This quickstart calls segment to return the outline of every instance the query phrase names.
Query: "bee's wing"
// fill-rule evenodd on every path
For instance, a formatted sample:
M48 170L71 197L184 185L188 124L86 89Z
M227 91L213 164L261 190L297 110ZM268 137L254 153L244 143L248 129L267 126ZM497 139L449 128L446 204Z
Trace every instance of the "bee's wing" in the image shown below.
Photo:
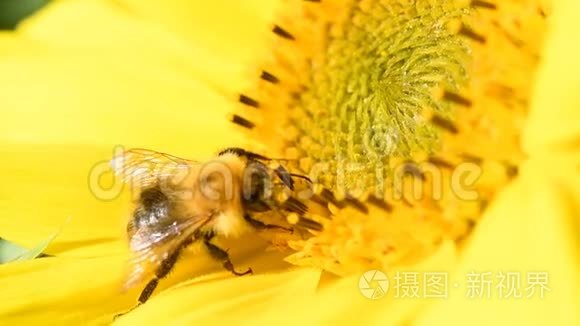
M184 219L167 220L165 223L150 223L136 228L133 224L129 225L130 248L133 253L133 257L129 262L129 275L125 283L125 289L130 288L144 280L153 277L164 261L169 258L172 254L176 254L186 244L194 240L195 232L206 223L210 220L211 216L207 215L204 217L195 217Z
M187 175L193 165L199 164L198 162L181 158L168 154L145 149L136 148L125 151L121 154L116 156L111 160L111 164L116 175L121 176L124 182L133 182L145 187L152 185L161 179L168 178L180 175Z

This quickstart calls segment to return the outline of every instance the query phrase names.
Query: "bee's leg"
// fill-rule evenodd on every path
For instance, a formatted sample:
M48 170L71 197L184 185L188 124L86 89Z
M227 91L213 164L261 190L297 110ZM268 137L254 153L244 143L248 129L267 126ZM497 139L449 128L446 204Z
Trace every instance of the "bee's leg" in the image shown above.
M209 252L212 257L221 262L223 262L223 267L235 275L240 276L253 273L252 269L250 268L243 272L237 272L234 267L227 252L219 247L211 243L211 237L205 237L204 243Z
M182 251L189 245L193 243L193 239L189 239L185 241L176 249L165 259L161 263L158 269L156 270L154 278L150 280L142 291L139 297L137 305L126 312L118 314L114 317L115 319L123 315L139 306L147 301L153 293L161 279L165 278L175 265Z
M261 230L274 230L272 229L287 231L285 232L293 233L293 229L291 228L287 228L282 226L266 224L258 220L254 219L251 215L246 213L245 215L244 213L244 218L250 225L256 229Z
M155 277L149 282L141 293L139 300L139 304L145 303L149 298L157 286L159 281L167 276L174 266L182 252L187 246L193 243L193 239L191 238L186 240L169 255L163 260L158 268L155 273Z

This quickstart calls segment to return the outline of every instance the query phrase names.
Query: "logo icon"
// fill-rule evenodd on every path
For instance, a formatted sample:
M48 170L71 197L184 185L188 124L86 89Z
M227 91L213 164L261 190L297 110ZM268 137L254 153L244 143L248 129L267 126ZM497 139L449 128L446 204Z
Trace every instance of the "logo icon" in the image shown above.
M389 285L389 282L386 274L378 270L369 270L362 275L359 280L359 287L361 294L367 298L372 300L376 300L381 298L387 294Z

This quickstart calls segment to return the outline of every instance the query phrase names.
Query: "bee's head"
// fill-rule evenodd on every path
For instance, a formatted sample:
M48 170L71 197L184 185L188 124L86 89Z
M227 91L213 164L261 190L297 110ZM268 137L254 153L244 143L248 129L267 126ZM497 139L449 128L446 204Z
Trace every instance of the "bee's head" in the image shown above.
M272 181L271 170L264 164L258 161L253 160L249 160L243 175L242 186L242 201L245 209L256 212L264 212L271 209Z

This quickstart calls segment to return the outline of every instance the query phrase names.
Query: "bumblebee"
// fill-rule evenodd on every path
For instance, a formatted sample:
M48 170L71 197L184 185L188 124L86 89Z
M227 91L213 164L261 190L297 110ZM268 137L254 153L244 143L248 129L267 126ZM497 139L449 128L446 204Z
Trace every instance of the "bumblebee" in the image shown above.
M236 237L248 230L278 229L287 232L293 232L292 228L267 224L255 219L254 215L275 211L282 214L292 213L303 215L308 211L307 206L293 195L297 178L312 183L306 176L291 173L283 166L264 156L238 148L229 148L220 152L213 160L203 163L185 159L164 153L143 149L130 149L111 160L114 171L126 181L130 182L139 189L135 207L127 226L130 249L133 254L130 264L130 272L124 287L129 288L146 281L148 282L139 297L138 304L143 304L149 299L160 281L171 271L184 249L196 242L201 242L211 257L222 263L225 269L238 276L252 274L252 268L240 271L235 268L227 251L212 242L217 236Z

